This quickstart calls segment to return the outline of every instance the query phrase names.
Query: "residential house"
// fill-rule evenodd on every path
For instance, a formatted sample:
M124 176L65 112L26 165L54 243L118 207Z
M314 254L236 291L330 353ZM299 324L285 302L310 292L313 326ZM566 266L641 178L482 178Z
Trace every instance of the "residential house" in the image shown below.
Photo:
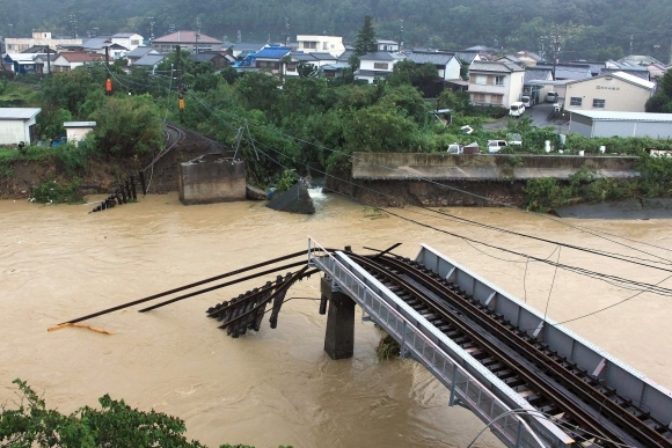
M210 63L216 69L221 69L227 67L231 65L235 62L235 58L229 54L224 52L218 51L211 52L200 52L197 54L192 54L191 57L195 62Z
M150 54L156 55L161 54L155 50L151 47L146 46L142 46L137 48L126 53L125 57L128 61L128 65L131 66L138 60L144 56Z
M254 56L254 66L257 70L277 75L284 76L288 70L295 71L295 66L297 62L291 62L291 49L284 46L269 46L256 53Z
M447 81L460 79L460 75L461 65L454 53L442 52L437 51L433 52L429 51L412 50L412 51L403 51L404 58L417 64L432 64L437 70L437 77Z
M119 45L131 51L135 49L144 45L144 37L139 34L135 33L117 33L111 36L110 41L113 44Z
M129 49L117 43L113 43L110 37L96 37L87 39L83 43L82 51L90 53L96 53L102 55L109 55L110 60L115 60L123 58L128 53Z
M564 101L564 108L571 111L588 110L644 112L646 102L655 92L655 83L640 78L624 72L615 72L601 75L587 80L567 82Z
M525 69L517 65L507 61L476 61L471 64L469 75L468 91L471 104L482 106L496 106L508 109L513 102L519 101L523 91Z
M576 110L570 112L570 131L590 138L597 137L648 137L656 139L672 139L672 114L666 113L653 113L594 110Z
M304 53L311 53L316 52L325 53L329 53L336 58L342 54L345 50L342 37L338 36L308 35L297 35L297 41L298 45L297 50Z
M7 53L3 58L3 65L9 69L12 72L16 74L39 74L38 66L40 61L36 61L38 54L34 53Z
M315 67L319 71L326 66L333 67L338 62L338 58L327 52L320 52L304 53L295 51L291 53L291 64L287 64L286 76L298 76L298 66L301 64L309 64Z
M518 65L521 65L525 67L533 67L542 62L543 58L539 55L533 52L524 50L516 52L514 56L518 59Z
M59 50L66 46L82 46L82 39L78 38L53 38L51 32L41 31L34 31L31 38L21 38L5 37L5 51L9 53L18 53L35 46L47 46L54 50Z
M153 40L152 43L153 48L160 52L167 53L175 51L178 45L182 50L194 53L198 53L202 51L217 51L222 49L223 42L205 34L197 31L187 31L181 30L170 34L162 36Z
M17 145L21 143L29 145L37 141L36 124L36 117L41 112L41 108L0 108L0 145Z
M239 42L237 43L225 43L223 46L224 50L240 61L250 54L255 53L262 49L267 45L264 43L251 43Z
M400 51L400 43L396 41L392 40L381 39L377 39L377 52L396 52Z
M537 64L536 68L550 69L554 75L554 79L560 81L566 80L569 81L577 81L591 78L593 75L591 64L585 63L586 64L565 63L552 65L550 64Z
M134 68L150 70L153 74L164 59L167 55L154 52L149 52L143 56L133 62L132 67Z
M82 66L96 63L100 63L104 61L104 56L96 53L76 52L62 52L54 62L52 68L52 72L61 72L70 71Z
M354 74L356 80L364 80L370 83L372 83L380 79L384 79L390 75L393 71L394 67L398 61L403 60L404 56L400 53L394 53L378 51L373 53L368 53L360 57L360 62L359 69Z

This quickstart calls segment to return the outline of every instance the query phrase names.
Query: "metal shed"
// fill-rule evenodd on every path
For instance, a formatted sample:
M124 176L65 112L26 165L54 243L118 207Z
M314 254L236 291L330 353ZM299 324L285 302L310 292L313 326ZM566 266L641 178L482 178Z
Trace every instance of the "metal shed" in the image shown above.
M590 138L595 137L647 137L661 139L667 139L672 138L672 114L660 113L630 112L595 111L570 111L570 131Z

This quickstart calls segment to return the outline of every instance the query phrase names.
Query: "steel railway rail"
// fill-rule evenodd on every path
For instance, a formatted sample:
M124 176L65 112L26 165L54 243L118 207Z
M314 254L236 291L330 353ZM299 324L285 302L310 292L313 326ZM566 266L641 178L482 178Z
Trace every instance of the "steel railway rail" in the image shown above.
M575 438L605 446L621 446L672 447L669 430L651 419L647 413L636 408L630 403L618 397L615 392L600 385L599 381L557 356L529 335L519 331L498 316L492 314L485 306L466 297L457 288L416 263L396 256L381 256L365 257L348 252L350 257L388 286L400 297L461 346L537 408L577 427L573 434Z

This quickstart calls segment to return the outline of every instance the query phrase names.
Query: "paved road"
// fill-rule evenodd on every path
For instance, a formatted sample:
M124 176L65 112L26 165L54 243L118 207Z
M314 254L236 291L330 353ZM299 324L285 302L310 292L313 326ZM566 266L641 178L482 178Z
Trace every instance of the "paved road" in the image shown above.
M548 119L553 110L553 104L549 103L540 103L526 110L525 115L532 119L533 125L537 127L554 127L558 133L567 133L569 122L565 119Z

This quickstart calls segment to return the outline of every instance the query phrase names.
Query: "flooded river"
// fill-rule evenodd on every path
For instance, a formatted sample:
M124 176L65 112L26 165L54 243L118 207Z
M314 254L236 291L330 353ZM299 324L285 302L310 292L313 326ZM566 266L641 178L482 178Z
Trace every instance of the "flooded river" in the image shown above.
M249 443L261 448L289 444L299 447L458 447L467 445L483 425L463 409L448 407L448 392L421 367L410 361L378 362L374 351L380 336L372 324L357 321L354 359L334 362L322 350L326 316L319 316L317 301L293 300L285 304L275 331L265 322L261 331L234 341L204 316L207 307L261 284L261 280L184 301L148 314L127 310L92 320L89 324L114 332L110 337L75 328L47 333L47 328L64 320L307 247L309 234L327 247L384 247L397 242L405 243L396 251L412 257L425 242L525 300L544 313L554 272L553 268L469 244L452 237L334 197L319 200L317 214L309 217L276 212L252 202L183 207L174 195L143 197L140 202L97 214L86 214L91 206L40 206L20 201L0 201L0 404L16 401L13 378L24 378L53 405L66 413L107 393L136 407L171 413L186 420L190 436L214 447L221 443ZM672 313L671 298L645 294L612 309L568 324L569 328L643 372L664 387L672 388ZM514 210L462 208L450 212L488 223L588 247L631 254L637 252L546 218ZM627 298L633 292L559 270L550 295L548 315L562 322ZM541 257L558 258L555 246L457 223L411 207L400 211L408 217ZM672 248L670 221L568 220L564 222ZM665 273L563 249L559 261L653 283L666 279ZM319 298L319 278L315 276L290 290L289 298ZM640 248L671 259L672 253L646 246ZM491 435L480 446L500 446Z

